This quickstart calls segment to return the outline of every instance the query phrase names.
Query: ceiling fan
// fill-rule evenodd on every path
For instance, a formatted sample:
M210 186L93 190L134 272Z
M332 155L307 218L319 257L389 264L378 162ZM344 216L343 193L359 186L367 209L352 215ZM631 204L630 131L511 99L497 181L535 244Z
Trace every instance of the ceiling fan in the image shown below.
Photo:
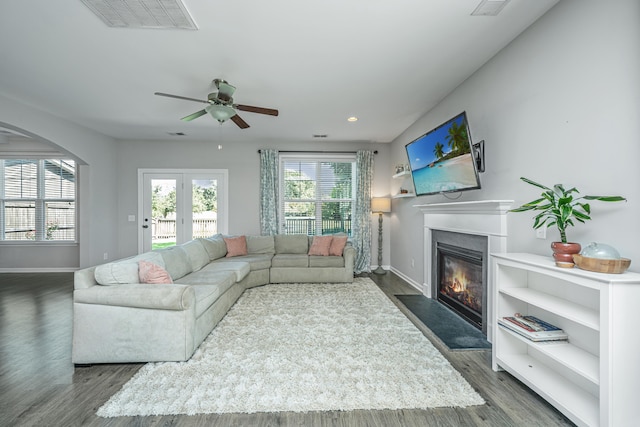
M209 104L201 110L182 118L181 120L190 121L200 117L208 113L215 119L222 124L229 119L242 129L250 127L237 113L236 110L244 111L275 116L279 114L278 110L233 103L233 95L236 88L224 80L220 79L214 79L213 84L217 90L208 94L207 100L204 100L158 92L155 92L155 95Z

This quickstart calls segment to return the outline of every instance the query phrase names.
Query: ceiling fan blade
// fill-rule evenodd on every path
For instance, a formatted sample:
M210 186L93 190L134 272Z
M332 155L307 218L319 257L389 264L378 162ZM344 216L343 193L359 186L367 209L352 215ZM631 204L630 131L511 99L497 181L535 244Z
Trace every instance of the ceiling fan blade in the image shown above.
M234 105L234 108L237 108L238 110L250 112L255 113L270 115L274 116L278 116L279 113L278 110L274 109L265 108L245 105L236 104L238 105Z
M209 101L205 100L198 99L181 96L164 93L159 92L155 92L154 94L160 96L168 97L173 98L185 100L198 102L205 103L209 104Z
M208 113L203 109L204 110L201 110L192 114L182 118L181 120L186 121L191 121L204 115Z
M245 129L250 127L240 116L236 114L230 118L236 125L242 129Z

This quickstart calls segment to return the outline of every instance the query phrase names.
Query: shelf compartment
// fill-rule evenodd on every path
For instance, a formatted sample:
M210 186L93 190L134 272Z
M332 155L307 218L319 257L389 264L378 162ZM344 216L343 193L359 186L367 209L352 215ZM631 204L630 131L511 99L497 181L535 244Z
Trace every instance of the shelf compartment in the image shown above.
M502 288L499 292L548 311L555 313L560 316L597 331L600 331L600 321L598 311L589 308L572 302L562 298L529 288L517 288Z
M590 381L593 385L598 386L600 382L599 377L599 358L596 356L570 343L570 341L557 341L535 342L519 335L501 326L500 327L501 331L535 349L546 356L565 366L570 370Z
M527 354L510 354L508 355L498 355L497 360L498 365L527 385L537 393L552 404L579 426L599 426L599 403L598 398L561 376L541 362Z

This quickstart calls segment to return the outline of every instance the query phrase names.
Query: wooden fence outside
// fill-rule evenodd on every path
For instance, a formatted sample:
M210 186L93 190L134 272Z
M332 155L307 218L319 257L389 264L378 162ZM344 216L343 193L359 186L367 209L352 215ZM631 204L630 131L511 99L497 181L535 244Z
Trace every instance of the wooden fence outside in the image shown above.
M161 219L155 218L152 223L152 240L170 240L176 238L176 219ZM217 219L193 219L192 224L192 232L193 238L209 237L217 233Z
M287 234L299 234L316 235L317 223L315 217L290 217L285 219L285 229ZM171 240L176 238L176 219L155 219L152 223L152 232L153 240ZM326 219L321 221L321 234L332 234L342 232L346 233L350 235L352 230L352 223L351 219ZM193 219L193 238L206 237L212 236L218 232L216 219Z

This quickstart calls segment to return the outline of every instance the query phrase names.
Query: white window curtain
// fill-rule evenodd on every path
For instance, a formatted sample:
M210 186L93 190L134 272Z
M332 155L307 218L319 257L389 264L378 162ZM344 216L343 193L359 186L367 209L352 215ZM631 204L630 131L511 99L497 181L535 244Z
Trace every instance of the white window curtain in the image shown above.
M373 174L374 158L374 152L370 150L359 150L356 155L357 178L356 185L356 197L355 210L353 218L353 234L352 243L356 251L356 257L354 271L356 274L364 272L370 272L371 258L371 187Z
M278 165L279 161L279 155L278 150L272 149L262 149L260 152L260 204L259 208L261 235L277 235L279 222L278 217L278 193L279 185L278 181L279 177Z

